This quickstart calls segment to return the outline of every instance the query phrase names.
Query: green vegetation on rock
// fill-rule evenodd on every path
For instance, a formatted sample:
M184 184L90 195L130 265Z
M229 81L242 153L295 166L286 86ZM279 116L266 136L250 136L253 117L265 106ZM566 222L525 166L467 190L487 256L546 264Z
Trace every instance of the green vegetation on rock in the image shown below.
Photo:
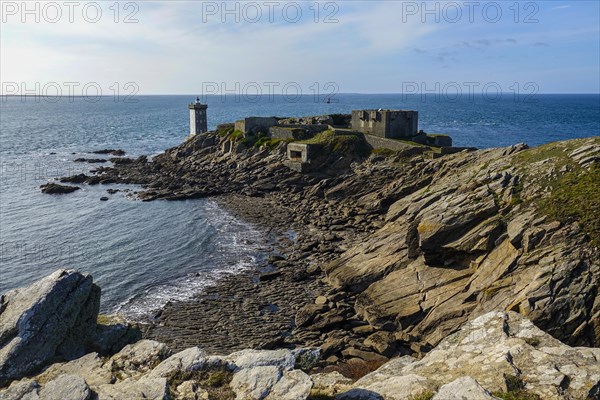
M235 129L233 122L228 124L222 124L218 126L216 131L217 135L221 137L225 137L233 133Z
M420 393L409 397L408 400L430 400L433 398L434 394L432 391L428 390L425 390Z
M234 130L231 134L228 135L228 138L234 141L236 141L243 140L245 136L244 132L238 130Z
M555 181L551 195L547 198L541 200L539 204L542 211L549 216L565 224L568 224L577 221L583 230L590 238L595 245L600 244L600 167L594 164L589 171L581 169L567 173Z
M507 388L507 392L494 392L493 395L501 399L506 400L542 400L539 396L530 392L525 389L525 385L521 378L513 375L509 375L505 374L504 377Z
M386 148L376 148L374 149L373 149L371 154L386 157L390 157L396 155L398 152L394 150Z
M545 145L519 152L513 159L512 165L518 169L522 177L513 190L512 205L516 205L533 202L543 214L564 224L570 224L577 221L583 230L590 238L593 244L600 245L600 219L597 214L600 207L600 168L597 164L591 165L589 169L582 168L569 154L581 146L582 142L589 142L588 138L568 141L551 143ZM534 198L524 199L522 195L528 187L530 193L532 184L540 189L533 192L541 194ZM600 144L600 139L594 141Z
M287 141L283 139L272 138L265 136L261 137L254 143L254 147L259 148L263 146L265 146L267 149L272 150L276 148L280 143L285 142Z
M187 381L191 381L200 388L206 390L209 400L234 400L235 394L229 386L233 376L232 373L224 368L221 369L213 370L185 371L177 370L167 377L171 398L177 398L176 391L178 386Z
M328 150L339 153L350 154L354 154L363 157L367 157L371 154L371 149L370 147L361 136L353 134L343 134L337 133L331 130L327 130L316 135L310 139L299 141L296 143L315 145L319 145Z

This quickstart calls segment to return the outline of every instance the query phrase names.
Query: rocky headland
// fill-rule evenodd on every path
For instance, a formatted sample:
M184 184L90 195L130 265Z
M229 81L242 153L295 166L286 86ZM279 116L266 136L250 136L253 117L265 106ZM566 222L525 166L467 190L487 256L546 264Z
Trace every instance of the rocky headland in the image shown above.
M360 138L322 134L318 138L321 151L310 172L302 174L287 166L286 141L242 135L226 124L214 132L191 137L186 142L153 158L122 158L111 167L99 167L94 174L65 177L60 181L78 184L128 183L144 185L134 196L145 201L214 197L235 215L268 228L277 240L267 263L240 275L230 276L191 301L170 303L149 321L138 321L145 340L133 345L170 349L139 373L119 372L109 351L95 357L96 368L111 370L110 390L145 384L173 350L187 361L175 361L178 379L161 375L156 398L203 398L183 396L187 386L209 391L204 398L217 398L205 381L220 370L228 383L218 386L232 398L306 399L311 398L369 399L448 398L598 398L600 326L600 253L597 248L600 242L600 138L579 139L530 148L524 146L461 152L437 158L428 156L429 147L415 146L399 151L369 148ZM260 362L248 370L235 361L249 347L252 357L289 360ZM41 393L50 382L33 378L30 392ZM91 397L103 391L83 377ZM269 375L255 372L254 367L270 367ZM311 354L310 361L297 362L298 354ZM10 308L2 307L0 317Z

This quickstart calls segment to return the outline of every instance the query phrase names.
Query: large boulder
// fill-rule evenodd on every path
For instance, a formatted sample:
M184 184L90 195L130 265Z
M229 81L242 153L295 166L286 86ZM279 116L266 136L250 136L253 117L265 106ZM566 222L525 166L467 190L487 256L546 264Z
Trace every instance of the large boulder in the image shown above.
M93 283L92 276L69 270L59 270L27 287L12 290L0 297L0 381L20 378L43 366L53 359L74 359L84 355L95 336L96 324L100 301L100 288Z
M278 350L245 350L231 354L226 359L234 365L234 374L230 386L236 394L238 400L260 400L264 399L271 400L304 400L308 398L313 385L312 381L307 374L300 370L295 370L294 366L298 363L298 357L307 352L292 351L284 349Z

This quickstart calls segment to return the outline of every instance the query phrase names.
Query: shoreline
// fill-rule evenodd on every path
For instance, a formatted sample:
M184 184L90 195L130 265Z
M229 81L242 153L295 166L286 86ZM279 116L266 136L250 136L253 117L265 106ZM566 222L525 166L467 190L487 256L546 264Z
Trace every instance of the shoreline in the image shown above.
M140 183L144 190L135 194L141 201L211 198L235 217L266 229L273 236L275 255L265 265L225 279L192 300L167 304L154 324L145 325L145 337L162 341L177 349L199 345L216 354L248 347L267 349L277 348L320 347L323 367L347 362L382 362L399 355L422 357L444 338L481 313L499 309L532 311L536 325L571 345L596 344L593 305L574 313L561 307L562 301L580 307L572 293L586 293L593 289L582 285L584 270L572 268L566 276L546 260L597 265L585 231L575 224L550 220L535 208L539 199L554 195L546 190L548 180L559 181L571 171L581 171L580 177L592 176L598 138L558 142L532 149L522 144L504 148L462 152L430 160L420 148L364 154L360 142L324 142L319 167L305 174L288 167L285 141L269 146L246 146L240 138L226 134L230 128L223 127L225 133L218 131L192 137L148 162L147 158L127 159L111 167L99 167L94 176L63 177L63 183ZM544 274L549 274L564 285L556 300L532 310L528 298L544 299L556 295ZM553 325L558 317L571 320L567 334ZM536 162L558 154L562 157L545 163ZM564 248L581 251L564 253ZM544 273L536 274L535 264ZM289 232L296 232L292 241Z
M199 344L209 354L221 354L239 350L249 347L263 349L321 346L321 334L296 329L294 319L301 308L315 303L315 299L320 296L334 296L339 292L326 283L311 246L306 246L307 232L298 231L300 227L293 222L293 211L276 204L276 199L251 197L237 194L208 197L234 217L263 229L269 238L270 251L261 255L265 261L242 271L224 276L188 300L169 302L159 310L154 321L141 325L144 338L163 342L176 351ZM354 324L361 325L355 318ZM326 254L325 258L330 258L331 254Z

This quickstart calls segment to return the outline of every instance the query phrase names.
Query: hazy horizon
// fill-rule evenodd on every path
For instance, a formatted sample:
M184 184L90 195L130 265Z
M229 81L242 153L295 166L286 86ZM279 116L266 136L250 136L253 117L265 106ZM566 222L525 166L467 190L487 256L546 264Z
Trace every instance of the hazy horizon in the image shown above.
M490 88L496 92L532 94L600 94L600 3L585 0L500 2L499 1L399 1L373 2L359 1L189 2L95 2L3 1L0 45L1 94L27 94L66 95L71 89L77 96L87 93L144 95L249 93L256 94L280 94L290 90L304 94L321 93L392 94L409 92L426 93L456 88L477 94Z

